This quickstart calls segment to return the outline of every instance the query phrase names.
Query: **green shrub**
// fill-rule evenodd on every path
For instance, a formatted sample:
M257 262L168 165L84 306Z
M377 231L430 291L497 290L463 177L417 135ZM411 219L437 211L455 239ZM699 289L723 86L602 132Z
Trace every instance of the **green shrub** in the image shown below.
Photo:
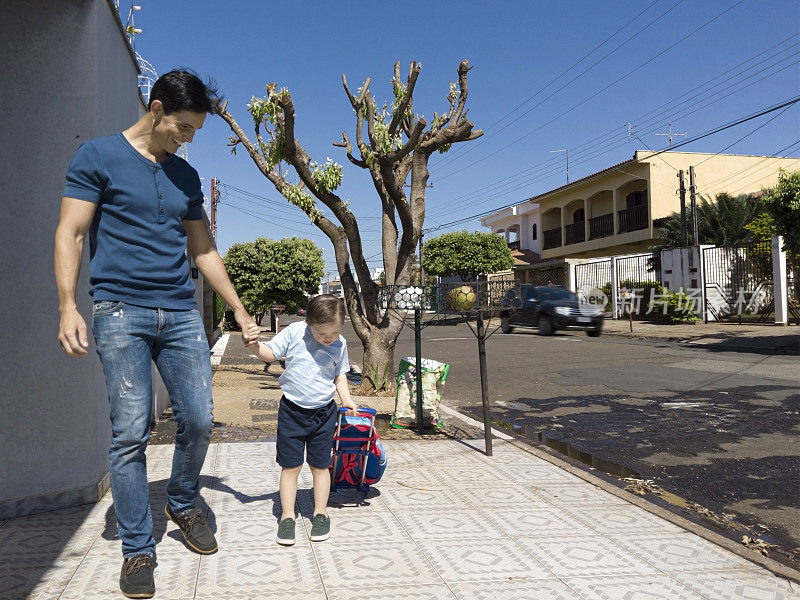
M702 310L699 304L701 302L700 298L695 297L691 297L682 292L667 294L664 298L667 304L667 311L665 315L659 310L657 314L658 318L670 323L694 323L700 320L700 317L694 312L688 309L694 304Z
M214 327L218 326L224 317L225 315L226 304L222 298L218 294L214 293L213 321Z
M637 294L641 299L638 305L634 305L635 309L633 313L634 317L648 317L653 314L656 310L662 310L660 306L656 304L653 308L652 312L648 315L649 306L652 298L659 299L664 293L664 288L656 281L649 280L645 281L623 280L619 283L621 295L625 291ZM627 306L624 313L627 314ZM610 291L610 283L608 287Z

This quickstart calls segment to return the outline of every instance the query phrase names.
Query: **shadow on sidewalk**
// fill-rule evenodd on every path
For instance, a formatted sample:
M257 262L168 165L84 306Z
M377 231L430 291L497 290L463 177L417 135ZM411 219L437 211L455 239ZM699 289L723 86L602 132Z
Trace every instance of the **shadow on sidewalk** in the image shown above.
M74 572L84 560L93 560L92 548L96 547L99 539L106 540L100 544L106 545L110 543L119 554L119 564L122 564L121 543L119 539L115 512L112 504L108 505L101 517L96 513L96 504L90 504L11 519L0 528L0 598L21 599L31 597L52 598L59 597L68 582L60 577L67 563L75 565L70 567ZM201 493L204 488L229 494L244 505L258 501L271 501L276 526L282 510L278 490L256 495L245 494L225 484L220 477L203 475L201 479L201 492L195 505L205 513L210 530L217 532L217 518ZM153 525L152 535L158 545L165 535L183 544L190 550L177 526L167 531L168 519L165 514L167 478L148 482L148 487ZM96 540L98 529L101 536Z

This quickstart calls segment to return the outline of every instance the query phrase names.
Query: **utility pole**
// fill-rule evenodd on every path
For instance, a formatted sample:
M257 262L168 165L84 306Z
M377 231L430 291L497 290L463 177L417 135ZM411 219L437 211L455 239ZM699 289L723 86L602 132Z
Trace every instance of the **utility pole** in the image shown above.
M669 138L669 147L672 148L672 143L673 137L683 136L687 136L687 132L679 133L672 131L672 125L670 121L669 126L669 133L656 133L655 136L665 136Z
M696 201L696 192L694 166L689 166L689 174L690 208L692 216L693 238L693 245L699 246L698 219Z
M569 182L569 168L568 153L568 149L559 149L555 150L548 151L551 153L558 153L563 152L565 153L566 163L566 181L567 185Z
M680 183L679 189L680 199L681 236L681 247L684 248L688 246L687 235L686 210L686 190L684 182L684 170L678 170L678 176Z
M217 187L218 183L216 178L212 178L211 183L210 206L210 221L212 238L216 241L217 232L216 217L216 206L219 200L219 192Z

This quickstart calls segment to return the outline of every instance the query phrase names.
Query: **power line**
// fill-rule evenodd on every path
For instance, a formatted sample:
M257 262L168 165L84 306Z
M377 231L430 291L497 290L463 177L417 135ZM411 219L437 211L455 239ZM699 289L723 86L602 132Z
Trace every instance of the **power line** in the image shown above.
M556 82L589 57L642 15L660 0L655 0L642 11L619 28L611 35L602 42L594 47L565 71L552 80L510 111L495 121L485 129L491 132L483 139L481 143L499 133L530 112L530 109L495 132L490 129L515 112ZM685 0L680 0L674 5L635 34L630 37L588 68L559 88L554 93L562 90L594 67L666 15ZM455 156L449 155L439 162L437 166L441 166L457 158L461 158L466 154L476 148L479 144L471 144L467 150ZM531 110L540 104L540 103L531 108ZM545 99L551 98L552 94Z
M800 96L796 96L777 105L760 111L756 113L718 127L679 143L672 148L654 152L646 157L649 159L671 151L709 136L739 125L759 117L792 105L800 101ZM519 204L521 203L518 201L513 203L456 220L442 225L438 227L428 229L428 231L436 231L451 226L467 222ZM606 171L601 172L578 181L584 182L598 177Z
M461 172L493 156L526 138L569 113L618 83L654 60L672 49L679 44L706 27L729 12L745 0L739 0L730 7L684 36L674 43L601 89L565 111L561 112L548 122L530 131L492 153L465 166L457 170L442 176L438 178L441 180Z
M439 211L444 211L446 206L454 204L458 202L459 208L480 202L485 202L486 198L484 191L490 189L496 190L490 197L495 197L503 195L522 188L528 185L548 178L558 171L554 170L548 171L541 176L532 178L525 178L524 173L528 173L532 174L546 170L553 161L551 160L536 165L500 180L494 183L475 190L457 199L443 205L436 206ZM763 69L756 74L739 81L736 85L732 84L726 88L730 90L728 94L719 96L710 102L696 106L706 99L700 100L686 107L683 113L673 113L672 118L677 119L685 117L710 106L730 96L741 92L742 89L755 85L768 78L773 76L789 67L796 65L799 61L794 61L792 64L785 66L774 72L768 73L759 79L746 85L742 85L743 82L758 74L763 73ZM607 154L618 148L628 144L617 132L617 136L620 141L614 145L609 145L610 140L609 135L620 129L618 128L582 144L575 148L580 149L589 146L601 147L602 151L595 151L591 147L585 150L582 150L576 153L582 160L573 160L573 164L583 164L594 158ZM497 186L505 181L509 181L504 185L508 188L504 190L497 190ZM464 203L464 198L479 197L476 201ZM642 132L642 135L652 132L656 128L651 128ZM655 120L658 117L654 117L644 122L644 125ZM787 59L782 60L766 68L772 68ZM696 94L687 99L687 101L692 99L702 94ZM438 216L439 212L431 212L432 217ZM719 77L718 76L699 87L704 87L708 83ZM673 100L663 105L672 104ZM686 109L698 106L692 110ZM594 152L588 156L585 155L590 152ZM729 78L721 83L723 83L731 78ZM797 37L796 35L790 37Z

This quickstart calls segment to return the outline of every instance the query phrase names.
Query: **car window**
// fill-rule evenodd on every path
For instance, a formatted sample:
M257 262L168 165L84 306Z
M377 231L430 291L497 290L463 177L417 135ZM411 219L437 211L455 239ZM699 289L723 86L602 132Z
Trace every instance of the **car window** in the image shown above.
M570 291L563 288L544 286L537 288L537 294L541 299L554 300L577 301L577 296Z

